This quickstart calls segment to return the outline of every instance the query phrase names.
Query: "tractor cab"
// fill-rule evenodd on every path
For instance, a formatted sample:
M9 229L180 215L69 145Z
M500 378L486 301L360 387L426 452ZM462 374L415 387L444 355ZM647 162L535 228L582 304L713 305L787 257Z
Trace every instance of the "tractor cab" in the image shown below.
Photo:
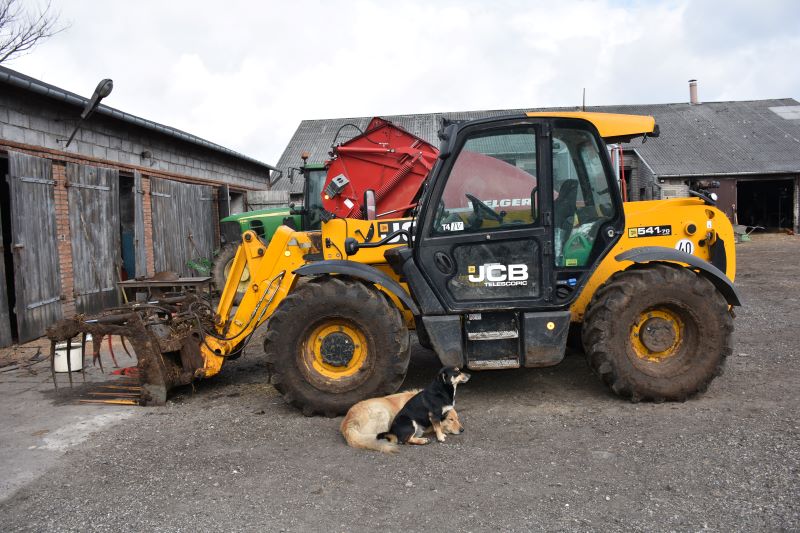
M432 282L441 299L449 309L508 307L512 301L526 308L549 308L567 305L594 263L611 248L624 228L624 215L615 177L599 134L589 121L570 118L545 119L527 117L523 119L477 123L450 133L447 158L442 159L432 175L424 210L420 212L417 236L416 257L421 269Z
M322 199L322 193L327 177L327 169L324 164L314 163L306 163L304 159L304 165L299 169L304 180L303 195L303 206L299 209L292 207L292 215L301 215L301 226L302 230L307 231L319 230L322 221L321 214L323 210Z

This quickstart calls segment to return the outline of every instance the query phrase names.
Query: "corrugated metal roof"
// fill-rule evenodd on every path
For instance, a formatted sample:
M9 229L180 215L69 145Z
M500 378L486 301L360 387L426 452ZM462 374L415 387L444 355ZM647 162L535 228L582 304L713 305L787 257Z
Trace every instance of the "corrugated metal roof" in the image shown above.
M150 130L215 151L273 170L278 170L273 166L183 131L132 115L100 103L95 112ZM4 83L76 106L81 109L88 103L89 99L5 67L0 66L0 83Z
M755 174L800 172L800 120L787 120L774 111L775 107L798 106L796 99L712 102L693 105L686 103L608 106L587 106L586 111L633 114L654 116L662 135L643 144L638 140L630 143L658 176L679 176L713 174ZM346 118L302 121L277 164L286 173L289 166L299 166L302 151L310 152L310 162L322 162L326 159L336 132L344 124L353 123L363 130L372 117ZM442 120L467 120L492 116L518 114L530 111L568 111L577 109L560 107L453 112L409 115L380 115L438 147L437 131ZM303 182L297 178L292 185L285 177L272 186L280 190L288 189L294 193L302 192ZM336 142L342 142L358 134L354 128L344 128Z

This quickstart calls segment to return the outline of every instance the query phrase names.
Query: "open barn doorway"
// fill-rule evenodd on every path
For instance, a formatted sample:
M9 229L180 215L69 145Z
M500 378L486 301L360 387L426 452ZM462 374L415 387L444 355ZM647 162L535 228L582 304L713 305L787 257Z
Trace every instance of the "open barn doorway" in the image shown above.
M16 335L17 327L16 316L13 311L15 304L15 294L13 274L14 270L12 247L10 191L7 179L9 171L8 157L0 153L0 348L8 346L17 340Z
M796 195L794 180L790 179L739 181L737 185L737 213L738 223L749 226L762 226L768 231L780 231L796 228L794 199Z
M119 224L122 266L120 272L120 281L134 278L145 273L137 272L135 221L135 201L134 176L121 173L119 177Z

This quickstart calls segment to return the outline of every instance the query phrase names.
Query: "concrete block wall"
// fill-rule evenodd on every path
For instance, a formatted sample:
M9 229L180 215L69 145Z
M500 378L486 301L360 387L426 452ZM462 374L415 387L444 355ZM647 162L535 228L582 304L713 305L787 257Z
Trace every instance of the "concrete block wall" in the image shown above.
M664 183L661 186L661 199L678 198L689 197L689 186L684 183L684 180L678 179L666 179Z
M268 169L254 163L157 132L96 113L84 123L66 152L78 158L85 156L113 164L135 165L159 173L167 173L205 181L224 183L243 189L259 190L268 188ZM14 143L64 152L66 140L76 125L81 111L79 108L10 86L2 85L0 89L0 139ZM151 157L143 157L142 153L149 153Z
M633 191L632 200L658 200L663 198L664 190L664 186L652 172L650 168L638 153L630 151L630 161L634 168L632 185ZM666 194L678 193L668 188ZM626 166L628 163L628 151L626 151ZM688 195L688 187L684 195ZM644 194L641 193L644 189Z
M641 179L639 171L638 157L631 151L626 150L624 153L624 157L623 166L626 170L625 177L630 193L628 196L628 201L635 201L642 200L639 193Z

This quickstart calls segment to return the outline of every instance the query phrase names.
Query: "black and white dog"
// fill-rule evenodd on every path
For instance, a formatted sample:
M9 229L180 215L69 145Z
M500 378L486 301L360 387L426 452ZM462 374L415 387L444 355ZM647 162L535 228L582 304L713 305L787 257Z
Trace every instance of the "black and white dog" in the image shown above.
M439 442L445 442L445 433L442 428L442 422L448 412L454 409L454 401L457 384L468 382L470 375L461 371L456 367L444 367L439 372L436 379L429 385L410 399L395 417L388 432L378 434L377 438L407 444L415 444L422 445L430 443L430 439L423 437L424 432L432 427Z

